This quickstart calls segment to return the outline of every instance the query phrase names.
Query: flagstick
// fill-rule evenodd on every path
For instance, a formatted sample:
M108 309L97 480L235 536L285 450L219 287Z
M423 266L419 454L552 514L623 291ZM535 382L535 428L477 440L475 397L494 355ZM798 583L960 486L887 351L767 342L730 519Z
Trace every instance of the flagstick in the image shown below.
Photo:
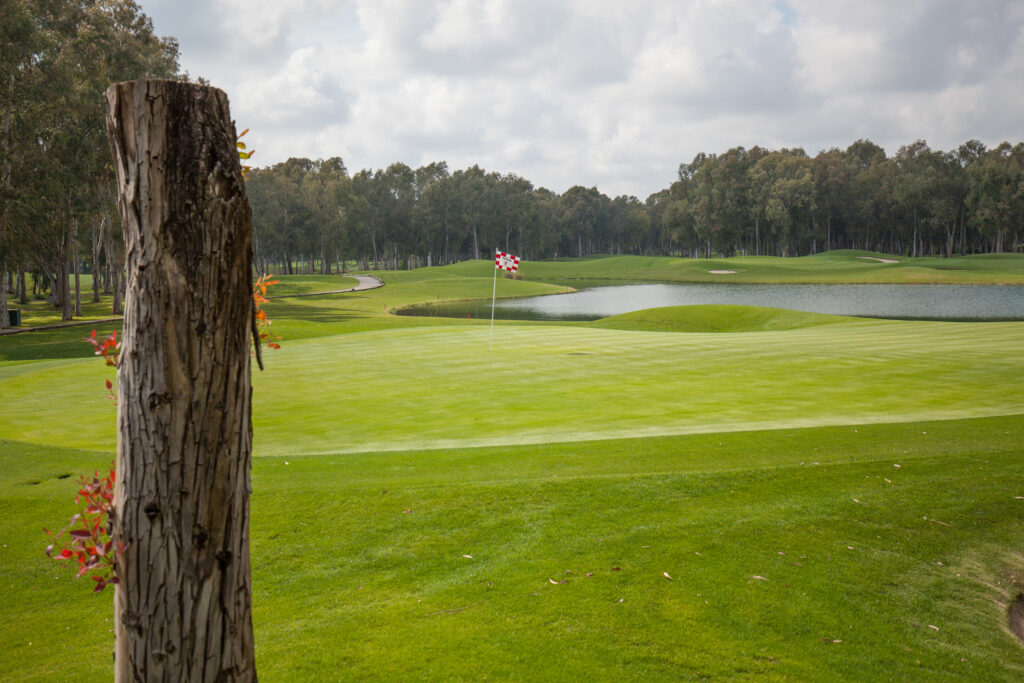
M489 347L489 352L492 350L493 342L494 314L496 290L496 274L498 269L496 264L494 271L494 278L492 290L492 310L491 323Z

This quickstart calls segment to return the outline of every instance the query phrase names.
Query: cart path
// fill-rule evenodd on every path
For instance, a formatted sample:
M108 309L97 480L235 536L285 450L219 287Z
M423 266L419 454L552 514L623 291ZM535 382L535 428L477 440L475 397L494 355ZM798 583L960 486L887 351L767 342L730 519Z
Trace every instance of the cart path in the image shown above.
M345 275L344 277L355 278L358 282L356 286L346 289L321 292L290 294L268 297L268 299L273 300L287 298L319 296L369 290L378 288L384 286L384 282L374 276L354 275Z

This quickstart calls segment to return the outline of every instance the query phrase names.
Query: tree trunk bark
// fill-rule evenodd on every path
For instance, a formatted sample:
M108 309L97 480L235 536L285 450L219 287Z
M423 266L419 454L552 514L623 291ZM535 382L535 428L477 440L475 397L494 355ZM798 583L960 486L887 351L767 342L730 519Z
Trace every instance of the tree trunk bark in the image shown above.
M82 317L81 296L80 267L81 265L79 245L79 224L77 218L73 218L72 249L72 253L74 280L74 316Z
M8 294L7 293L7 272L6 261L0 256L0 329L9 328Z
M118 443L113 538L126 546L118 558L115 597L115 681L255 681L249 550L249 509L251 446L250 332L253 324L251 214L245 194L226 94L218 89L171 81L142 80L112 85L106 92L107 128L114 159L129 281L118 377Z
M8 89L8 95L5 110L2 138L3 149L2 154L2 166L0 166L0 186L4 191L3 203L0 207L0 330L9 327L9 319L8 302L6 286L7 261L6 256L9 248L7 244L8 204L7 194L10 188L11 177L10 152L10 134L11 108L13 103L14 81L14 72L9 76Z
M108 229L106 234L105 251L107 258L107 264L108 280L112 294L112 315L120 315L123 311L124 287L124 271L123 252L119 248L114 238L112 222L107 214Z
M99 263L101 259L103 239L104 219L102 215L94 218L91 234L92 260L91 267L93 296L92 300L95 304L100 301L100 294L102 279Z
M59 251L58 275L57 280L58 287L57 292L57 304L61 310L62 321L70 321L73 317L73 312L71 302L70 277L70 232L66 224L63 229L62 242Z

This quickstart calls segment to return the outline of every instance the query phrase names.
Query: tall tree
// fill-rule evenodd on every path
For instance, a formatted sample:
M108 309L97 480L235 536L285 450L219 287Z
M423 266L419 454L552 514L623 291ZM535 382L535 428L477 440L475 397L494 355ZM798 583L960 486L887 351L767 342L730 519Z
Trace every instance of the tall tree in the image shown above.
M65 320L73 315L68 278L79 246L75 224L88 221L99 212L106 193L100 190L111 182L103 124L102 93L112 81L147 76L172 77L177 71L177 41L155 37L151 22L133 0L4 0L0 13L0 75L4 133L2 147L3 186L2 228L8 242L15 233L24 258L48 273ZM0 319L6 319L6 302L0 297Z

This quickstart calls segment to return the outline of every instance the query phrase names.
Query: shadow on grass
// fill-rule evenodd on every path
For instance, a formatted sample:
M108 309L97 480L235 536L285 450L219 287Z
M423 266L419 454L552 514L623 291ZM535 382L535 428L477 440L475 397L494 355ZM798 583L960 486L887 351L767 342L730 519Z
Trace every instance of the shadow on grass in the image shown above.
M107 335L116 330L120 336L122 326L103 323L93 328L87 325L50 330L27 332L23 334L7 336L0 336L0 361L21 361L66 359L92 357L95 351L85 340L92 329L96 329L97 335Z

